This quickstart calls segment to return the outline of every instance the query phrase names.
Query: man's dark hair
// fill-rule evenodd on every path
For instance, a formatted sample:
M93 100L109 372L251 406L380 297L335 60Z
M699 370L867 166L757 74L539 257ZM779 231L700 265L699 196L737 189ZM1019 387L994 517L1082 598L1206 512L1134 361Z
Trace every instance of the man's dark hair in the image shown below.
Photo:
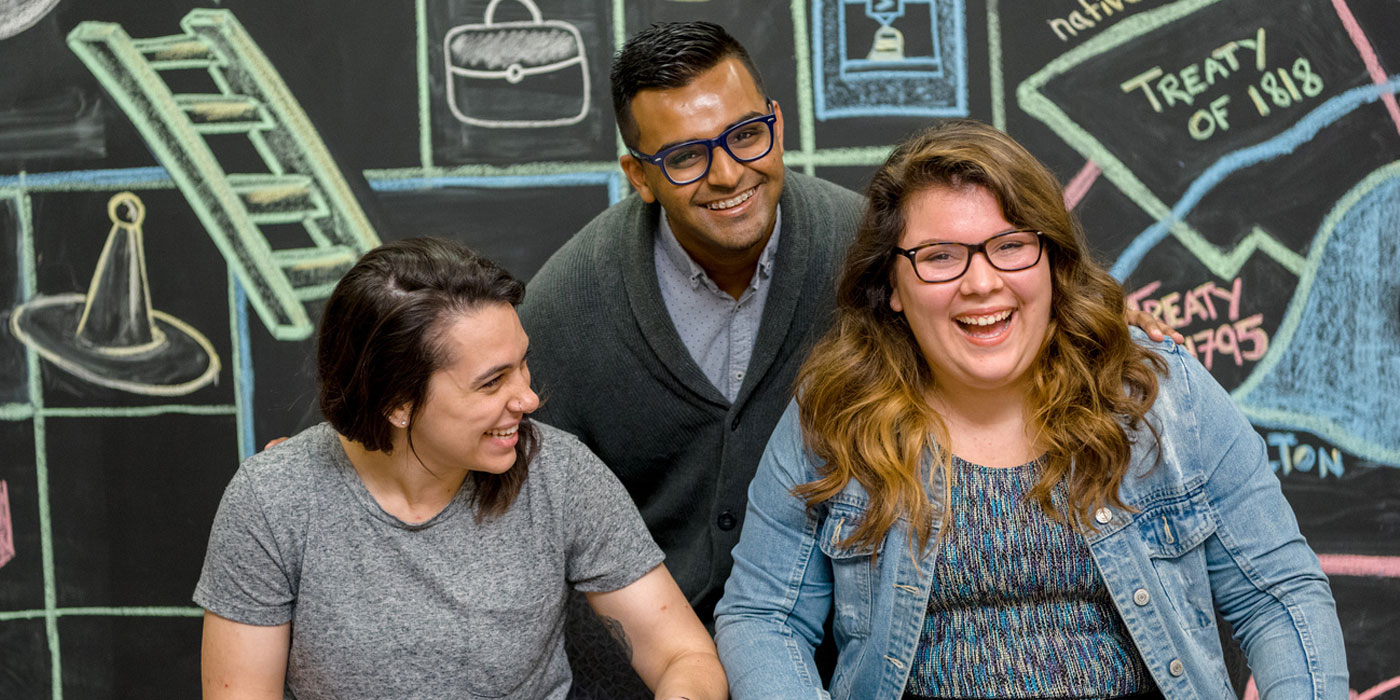
M709 21L655 23L630 38L616 56L612 65L610 79L615 117L624 142L631 148L637 148L639 131L631 111L632 100L639 91L650 89L671 89L683 87L727 58L737 58L748 71L761 95L766 95L760 74L744 47L720 26Z
M408 448L415 453L412 440L414 420L425 402L431 375L452 361L446 340L446 329L455 318L493 304L518 305L524 296L524 285L499 266L462 244L442 239L416 238L386 243L364 254L337 284L326 305L320 321L317 350L320 409L328 423L342 435L369 450L391 452L393 439L388 416L403 404L413 407L408 426ZM527 418L520 422L515 464L502 474L471 471L478 519L504 512L519 492L538 447L537 433Z

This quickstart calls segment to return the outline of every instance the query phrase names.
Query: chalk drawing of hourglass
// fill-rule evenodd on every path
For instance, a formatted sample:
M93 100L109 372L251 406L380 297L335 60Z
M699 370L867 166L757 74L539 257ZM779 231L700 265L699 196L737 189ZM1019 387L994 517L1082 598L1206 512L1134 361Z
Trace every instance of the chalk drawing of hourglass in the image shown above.
M897 28L887 25L882 25L876 31L871 48L867 56L868 61L901 61L905 59L904 44L904 36Z
M206 337L180 319L152 308L146 270L143 239L144 203L132 192L121 192L109 199L108 212L112 224L86 295L77 293L39 296L14 308L9 329L20 341L57 367L88 382L137 394L156 396L186 395L216 380L220 369L219 357Z

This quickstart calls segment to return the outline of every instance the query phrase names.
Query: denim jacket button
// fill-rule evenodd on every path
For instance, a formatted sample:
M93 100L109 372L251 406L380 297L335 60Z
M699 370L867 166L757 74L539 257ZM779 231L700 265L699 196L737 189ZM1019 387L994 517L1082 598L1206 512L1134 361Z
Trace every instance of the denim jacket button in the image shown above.
M1095 520L1100 524L1108 524L1112 519L1112 513L1108 508L1104 507L1097 510L1094 516Z
M1150 595L1144 588L1140 588L1133 592L1133 602L1139 606L1145 606L1150 600Z
M1185 669L1183 662L1179 659L1173 659L1169 665L1169 671L1172 676L1180 676L1184 673Z

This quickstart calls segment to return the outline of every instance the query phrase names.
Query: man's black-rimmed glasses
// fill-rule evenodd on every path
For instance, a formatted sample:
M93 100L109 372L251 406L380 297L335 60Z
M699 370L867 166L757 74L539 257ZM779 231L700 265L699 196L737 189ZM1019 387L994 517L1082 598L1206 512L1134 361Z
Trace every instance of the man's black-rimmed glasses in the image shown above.
M684 142L670 147L651 155L629 148L629 153L635 158L658 166L669 181L677 186L690 184L706 177L712 164L714 147L723 148L736 162L751 162L766 156L772 149L774 141L774 125L777 119L775 104L771 99L767 101L770 113L739 122L727 128L715 138Z

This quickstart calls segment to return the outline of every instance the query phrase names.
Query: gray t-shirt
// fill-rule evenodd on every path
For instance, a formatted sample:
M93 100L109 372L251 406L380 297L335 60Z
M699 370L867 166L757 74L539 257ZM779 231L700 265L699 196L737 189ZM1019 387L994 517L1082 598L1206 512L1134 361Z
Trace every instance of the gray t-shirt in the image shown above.
M408 524L382 510L359 479L332 429L323 423L243 462L227 488L214 522L194 602L221 617L252 625L292 624L286 698L565 698L571 681L561 633L567 588L588 592L617 590L640 578L663 560L630 498L613 475L587 448L567 433L538 423L541 447L517 499L503 516L476 523L469 479L445 510L424 523Z

